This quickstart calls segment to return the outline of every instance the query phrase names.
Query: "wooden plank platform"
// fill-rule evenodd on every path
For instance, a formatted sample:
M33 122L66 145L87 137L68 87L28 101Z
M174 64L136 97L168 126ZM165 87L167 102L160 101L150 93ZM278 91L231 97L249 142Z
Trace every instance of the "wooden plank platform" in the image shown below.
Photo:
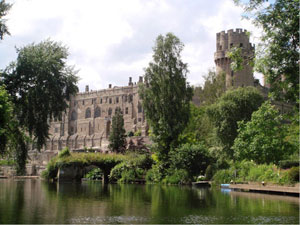
M239 184L230 184L229 187L230 189L243 191L258 192L262 193L279 194L283 194L297 196L299 197L300 191L299 186L292 187L284 186L267 185L263 185Z

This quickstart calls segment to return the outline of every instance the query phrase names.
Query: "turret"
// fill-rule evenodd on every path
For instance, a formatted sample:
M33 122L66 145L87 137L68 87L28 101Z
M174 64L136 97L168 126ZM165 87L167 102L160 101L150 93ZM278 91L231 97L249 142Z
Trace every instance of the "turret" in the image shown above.
M226 88L232 87L249 86L254 86L253 68L249 65L245 64L243 66L243 70L235 72L231 70L230 66L231 62L227 55L231 48L238 47L242 48L242 56L248 59L253 57L255 48L249 41L249 37L246 30L238 29L235 30L231 29L226 32L224 31L216 34L216 51L214 56L215 60L217 74L224 72L226 75Z

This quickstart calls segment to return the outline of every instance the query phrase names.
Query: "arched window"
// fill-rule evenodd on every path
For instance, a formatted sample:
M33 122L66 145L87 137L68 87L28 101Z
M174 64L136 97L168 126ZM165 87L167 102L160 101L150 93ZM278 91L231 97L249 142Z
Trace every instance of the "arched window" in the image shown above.
M95 118L100 117L101 117L101 109L97 106L95 110L94 115Z
M112 109L110 107L108 110L108 115L110 116L112 113Z
M90 108L87 108L85 114L85 118L91 118L91 112Z
M121 109L120 107L116 107L115 110L115 115L118 111L121 112L122 114Z
M77 115L76 111L73 110L71 114L71 121L73 121L77 119Z

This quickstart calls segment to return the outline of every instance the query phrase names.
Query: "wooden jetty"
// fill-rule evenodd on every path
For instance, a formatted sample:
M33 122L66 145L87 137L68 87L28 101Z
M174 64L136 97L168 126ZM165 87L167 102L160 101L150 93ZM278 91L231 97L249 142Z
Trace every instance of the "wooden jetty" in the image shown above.
M299 197L300 193L299 185L298 185L294 187L285 186L269 185L262 185L256 184L258 185L252 184L230 184L228 188L233 190L240 191L245 191L263 193L275 194L286 195L295 196Z

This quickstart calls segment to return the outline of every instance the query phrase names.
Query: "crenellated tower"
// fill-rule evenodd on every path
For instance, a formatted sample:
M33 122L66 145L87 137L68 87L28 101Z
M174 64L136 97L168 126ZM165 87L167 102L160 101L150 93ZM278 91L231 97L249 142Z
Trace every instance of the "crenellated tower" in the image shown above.
M228 57L227 54L230 49L234 47L238 47L242 48L242 56L245 58L252 58L254 55L255 46L249 42L249 37L246 30L238 29L235 30L231 29L226 32L224 31L216 34L216 51L214 55L215 62L216 66L216 71L218 75L222 72L225 72L226 76L226 88L232 87L249 86L254 86L253 67L246 64L243 66L243 70L235 72L230 68L231 61Z

